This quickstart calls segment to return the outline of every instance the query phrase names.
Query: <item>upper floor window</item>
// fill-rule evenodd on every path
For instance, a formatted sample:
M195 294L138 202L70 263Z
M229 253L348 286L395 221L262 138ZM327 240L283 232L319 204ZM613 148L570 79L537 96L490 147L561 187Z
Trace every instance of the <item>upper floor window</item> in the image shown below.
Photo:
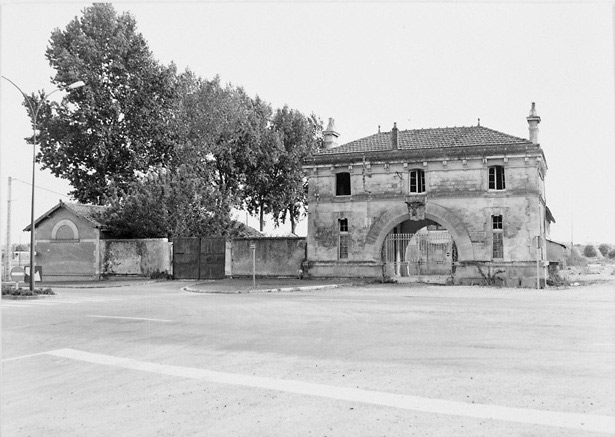
M501 259L504 257L503 250L503 223L501 215L492 215L492 224L493 246L493 259Z
M339 196L347 195L351 195L351 188L350 173L346 172L336 173L336 195Z
M425 192L425 175L424 171L420 169L410 170L410 193L421 193Z
M489 169L489 190L505 190L505 174L503 166L490 166Z

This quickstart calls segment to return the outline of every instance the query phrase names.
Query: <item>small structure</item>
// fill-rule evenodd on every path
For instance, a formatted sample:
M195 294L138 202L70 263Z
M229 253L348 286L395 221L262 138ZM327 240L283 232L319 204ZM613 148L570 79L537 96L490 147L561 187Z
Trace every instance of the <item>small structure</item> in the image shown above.
M527 120L529 126L529 140L480 126L423 129L399 131L395 123L390 132L381 132L337 147L336 140L339 135L331 118L324 133L325 149L303 163L309 177L307 259L304 270L311 277L391 277L453 282L457 284L500 283L510 286L536 287L536 265L538 260L540 280L544 284L547 251L544 244L537 247L536 240L549 238L549 223L555 221L546 204L545 188L546 160L537 138L539 118L534 102Z
M149 275L155 272L171 272L171 249L167 239L154 239L120 240L112 239L100 217L106 207L61 201L35 221L36 242L35 255L35 265L42 268L42 280L47 281L82 280L98 280L104 275ZM30 231L29 225L23 231Z

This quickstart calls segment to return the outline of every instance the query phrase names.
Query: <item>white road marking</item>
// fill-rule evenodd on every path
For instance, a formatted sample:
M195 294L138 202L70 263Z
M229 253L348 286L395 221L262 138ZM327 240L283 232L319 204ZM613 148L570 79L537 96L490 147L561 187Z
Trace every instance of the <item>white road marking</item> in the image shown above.
M2 360L3 363L21 359L28 358L36 356L45 355L49 354L49 352L39 352L41 353L36 353L27 355L14 357L5 359Z
M351 303L376 303L381 301L374 299L357 299L335 298L313 298L309 298L304 300L317 301L327 302L330 301L337 301Z
M120 319L137 320L147 321L168 322L173 322L172 320L160 319L150 318L128 317L117 316L97 315L87 315L87 317L104 318Z
M615 429L615 417L596 415L508 407L484 404L475 404L374 391L291 380L286 380L221 372L202 369L161 364L107 355L92 353L67 348L46 352L50 355L97 364L113 366L128 369L219 383L273 390L304 395L315 396L352 402L356 402L422 412L514 422L609 433Z
M82 301L74 300L70 300L54 299L54 302L60 303L64 303L77 304L83 303Z

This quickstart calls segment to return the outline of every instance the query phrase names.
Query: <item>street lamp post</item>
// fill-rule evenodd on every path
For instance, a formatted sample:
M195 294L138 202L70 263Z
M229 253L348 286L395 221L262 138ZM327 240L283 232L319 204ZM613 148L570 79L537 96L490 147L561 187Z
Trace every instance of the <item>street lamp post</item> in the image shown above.
M78 81L71 84L64 88L59 88L46 95L43 95L41 101L34 106L30 98L12 81L3 75L2 78L11 83L22 95L30 111L32 123L33 135L33 146L31 196L31 211L30 230L31 234L30 243L30 266L29 285L30 291L34 292L35 263L34 259L35 249L35 217L34 213L35 199L35 173L36 155L37 133L36 135L38 114L43 102L50 96L56 92L63 90L72 90L86 85L83 81Z

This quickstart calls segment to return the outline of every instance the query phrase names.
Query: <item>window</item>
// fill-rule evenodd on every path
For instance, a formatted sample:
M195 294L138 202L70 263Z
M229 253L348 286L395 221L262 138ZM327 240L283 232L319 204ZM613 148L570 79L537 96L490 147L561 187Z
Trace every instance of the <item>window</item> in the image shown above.
M501 215L493 215L492 218L493 244L493 259L501 259L504 257L503 250L503 223Z
M505 190L505 178L504 167L500 166L493 166L489 168L489 190Z
M74 242L79 241L79 232L77 227L74 222L68 219L63 219L56 223L52 229L51 234L51 240L54 242Z
M339 259L348 259L349 238L350 238L348 231L348 219L341 219L337 222L339 222L339 234L338 255Z
M410 193L421 193L425 192L425 175L423 170L418 169L416 170L410 170Z
M74 240L75 238L73 230L70 226L66 225L61 225L57 230L55 238L57 240Z
M342 173L336 173L336 195L339 196L347 195L351 195L351 188L350 173L346 172Z

